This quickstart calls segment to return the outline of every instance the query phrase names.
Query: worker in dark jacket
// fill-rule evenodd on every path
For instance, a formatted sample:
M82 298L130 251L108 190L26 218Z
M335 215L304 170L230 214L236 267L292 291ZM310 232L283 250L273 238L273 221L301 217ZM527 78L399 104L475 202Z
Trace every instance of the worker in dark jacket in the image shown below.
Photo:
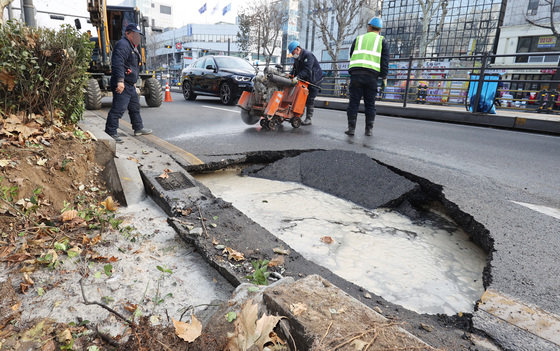
M376 114L375 103L375 99L377 92L377 81L380 77L383 81L382 89L386 86L386 79L388 71L389 53L388 46L385 44L384 37L379 34L382 28L382 20L378 17L374 17L369 21L366 34L361 35L356 38L351 46L349 70L350 75L349 96L350 96L347 111L348 129L344 132L348 135L353 136L355 132L358 110L362 96L364 100L366 121L365 124L365 135L371 136Z
M292 55L294 59L294 64L291 71L291 76L308 82L312 84L308 86L309 94L306 103L306 117L302 124L305 125L310 125L312 122L312 118L314 110L314 101L319 91L319 85L323 77L322 71L318 61L315 57L312 52L302 49L298 41L292 41L288 46L288 50Z
M152 130L144 128L140 112L140 104L135 85L138 79L141 57L137 47L140 43L142 34L140 29L137 24L129 23L125 29L125 36L117 42L113 50L111 59L112 73L110 83L113 94L113 102L106 121L105 132L115 139L116 142L123 143L117 132L119 125L119 120L123 115L128 108L129 115L135 136L151 134Z

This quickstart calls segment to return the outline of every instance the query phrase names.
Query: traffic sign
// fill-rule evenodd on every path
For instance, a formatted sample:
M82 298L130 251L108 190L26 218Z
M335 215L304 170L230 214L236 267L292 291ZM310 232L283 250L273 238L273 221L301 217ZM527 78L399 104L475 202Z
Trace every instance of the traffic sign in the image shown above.
M182 43L181 42L177 42L176 44L176 48L177 50L181 50L182 46Z

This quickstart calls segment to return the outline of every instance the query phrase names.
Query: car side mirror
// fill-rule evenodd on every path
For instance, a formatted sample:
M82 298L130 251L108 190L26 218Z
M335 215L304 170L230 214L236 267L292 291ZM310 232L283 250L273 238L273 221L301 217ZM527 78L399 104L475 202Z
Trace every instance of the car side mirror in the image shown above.
M206 68L208 70L214 70L212 71L217 72L217 69L212 65L207 65Z

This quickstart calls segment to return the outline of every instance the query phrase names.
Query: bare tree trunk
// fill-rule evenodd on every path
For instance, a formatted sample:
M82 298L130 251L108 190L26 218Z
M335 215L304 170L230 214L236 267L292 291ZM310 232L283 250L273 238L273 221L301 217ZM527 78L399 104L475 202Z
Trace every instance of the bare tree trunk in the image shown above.
M12 0L0 0L0 23L4 23L4 16L3 18L4 9L14 1Z

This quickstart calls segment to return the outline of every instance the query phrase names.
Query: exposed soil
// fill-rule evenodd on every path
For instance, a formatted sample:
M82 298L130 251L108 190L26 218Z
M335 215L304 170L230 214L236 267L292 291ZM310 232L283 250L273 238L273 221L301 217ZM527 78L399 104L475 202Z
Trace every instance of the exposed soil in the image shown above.
M95 140L74 126L46 125L38 115L28 122L19 117L11 116L0 121L0 302L0 350L55 350L63 348L78 350L187 350L188 343L177 336L169 318L180 320L185 309L194 308L180 305L194 301L190 294L201 295L182 286L189 271L196 270L195 278L220 286L219 291L231 291L231 287L218 275L200 279L200 275L216 274L211 270L202 272L196 267L196 260L202 262L193 249L185 246L166 223L166 216L153 205L121 211L116 204L107 200L109 193L101 177L102 167L94 162ZM215 297L210 286L207 298ZM173 265L179 259L186 267ZM78 282L84 280L83 292ZM174 274L157 271L167 269ZM86 297L93 304L85 304ZM149 282L135 284L136 280ZM219 296L224 300L228 294Z

